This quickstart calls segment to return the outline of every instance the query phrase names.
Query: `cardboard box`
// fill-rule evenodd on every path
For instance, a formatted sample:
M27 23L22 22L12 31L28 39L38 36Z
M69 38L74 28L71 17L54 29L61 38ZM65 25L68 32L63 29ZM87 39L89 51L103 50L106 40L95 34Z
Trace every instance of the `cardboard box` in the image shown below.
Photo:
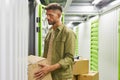
M28 80L35 80L34 73L39 69L41 68L37 65L40 64L47 64L47 60L44 58L39 57L35 56L28 56ZM46 76L41 79L38 80L52 80L51 74L49 72Z
M73 66L73 75L76 75L85 74L89 72L89 60L87 59L79 59L81 60L76 60Z
M79 75L73 75L73 79L71 80L79 80L77 79L81 76Z
M73 76L72 80L76 80L75 76Z
M81 74L78 80L99 80L99 76L98 72L94 71L92 71L87 74Z

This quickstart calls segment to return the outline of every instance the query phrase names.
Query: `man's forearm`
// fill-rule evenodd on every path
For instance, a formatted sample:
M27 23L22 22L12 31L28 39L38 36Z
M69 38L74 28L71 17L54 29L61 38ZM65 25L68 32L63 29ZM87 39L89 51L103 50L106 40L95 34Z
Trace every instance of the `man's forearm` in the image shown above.
M61 65L58 63L55 64L50 66L49 71L51 72L57 69L61 68Z

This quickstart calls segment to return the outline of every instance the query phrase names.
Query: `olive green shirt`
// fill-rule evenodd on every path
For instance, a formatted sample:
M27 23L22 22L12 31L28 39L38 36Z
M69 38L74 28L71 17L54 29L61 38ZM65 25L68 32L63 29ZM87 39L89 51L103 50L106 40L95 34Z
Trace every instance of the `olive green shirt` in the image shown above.
M56 70L52 72L51 72L53 80L63 80L72 79L72 66L74 61L75 47L76 36L74 32L70 29L65 26L66 25L62 25L58 27L57 27L56 31L55 29L54 38L52 44L52 52L51 61L51 65L54 64L59 63L61 66L61 68ZM49 43L51 36L51 34L53 30L51 28L47 35L45 39L45 43L44 52L43 56L46 58L47 58L47 55L49 47Z

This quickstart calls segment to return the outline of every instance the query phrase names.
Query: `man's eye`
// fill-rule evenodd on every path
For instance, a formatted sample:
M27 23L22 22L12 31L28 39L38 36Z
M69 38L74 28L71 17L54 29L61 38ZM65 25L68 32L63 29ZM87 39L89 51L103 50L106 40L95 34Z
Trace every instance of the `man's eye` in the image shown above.
M51 13L49 16L53 16Z

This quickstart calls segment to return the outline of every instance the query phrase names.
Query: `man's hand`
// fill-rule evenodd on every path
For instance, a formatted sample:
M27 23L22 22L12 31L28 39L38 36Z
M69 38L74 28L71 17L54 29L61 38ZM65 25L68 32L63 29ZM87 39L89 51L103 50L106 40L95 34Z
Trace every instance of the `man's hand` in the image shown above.
M35 75L34 73L36 80L41 79L45 76L50 72L60 68L61 67L60 64L56 63L58 64L51 65L39 64L40 68L41 67L39 71L35 72Z
M34 77L36 78L36 80L43 78L45 75L46 77L46 73L47 75L50 71L50 66L45 64L38 64L39 67L41 67L39 71L35 72L34 76L35 75Z

